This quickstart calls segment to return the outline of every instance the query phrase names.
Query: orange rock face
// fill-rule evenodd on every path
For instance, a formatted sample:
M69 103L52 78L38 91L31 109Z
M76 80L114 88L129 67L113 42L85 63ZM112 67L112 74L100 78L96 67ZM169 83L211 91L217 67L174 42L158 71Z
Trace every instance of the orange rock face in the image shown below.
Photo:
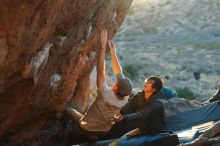
M96 61L96 54L99 49L99 33L103 28L107 28L109 40L116 33L124 18L131 4L132 0L58 0L15 0L11 1L7 0L1 0L0 3L0 108L1 112L0 117L0 139L8 139L12 141L22 137L25 139L30 139L34 137L46 122L51 112L57 112L62 111L64 107L71 99L82 98L86 102L89 92L89 77Z

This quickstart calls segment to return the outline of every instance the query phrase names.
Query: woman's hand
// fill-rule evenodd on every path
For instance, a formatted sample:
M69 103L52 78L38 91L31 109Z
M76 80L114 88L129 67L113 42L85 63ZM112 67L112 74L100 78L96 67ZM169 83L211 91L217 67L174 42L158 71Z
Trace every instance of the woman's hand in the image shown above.
M113 118L115 122L120 122L124 119L123 118L119 112L118 114L116 114Z

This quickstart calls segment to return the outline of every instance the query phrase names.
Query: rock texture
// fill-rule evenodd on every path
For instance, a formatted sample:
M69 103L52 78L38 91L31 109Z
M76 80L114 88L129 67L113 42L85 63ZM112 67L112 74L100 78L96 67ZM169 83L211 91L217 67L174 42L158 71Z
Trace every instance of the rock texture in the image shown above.
M62 0L15 0L11 1L5 0L1 0L0 3L0 92L0 140L6 139L10 141L22 141L31 139L35 136L45 123L51 113L62 111L65 105L73 99L75 103L80 102L86 102L89 92L89 76L95 64L96 56L99 46L98 42L100 30L106 27L109 33L108 36L110 40L121 24L132 2L132 0Z
M198 107L202 105L202 102L194 100L186 100L188 99L174 97L174 98L169 99L165 100L166 99L161 99L162 102L165 110L165 116L167 117L178 113L181 112L192 109Z

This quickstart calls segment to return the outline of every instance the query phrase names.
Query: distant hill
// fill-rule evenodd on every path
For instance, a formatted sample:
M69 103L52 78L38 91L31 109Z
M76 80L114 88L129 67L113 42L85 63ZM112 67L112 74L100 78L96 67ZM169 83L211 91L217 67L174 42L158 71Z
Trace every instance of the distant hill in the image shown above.
M151 75L158 75L163 77L166 81L168 85L173 87L180 91L186 87L194 93L194 96L204 100L210 97L215 91L215 87L220 80L220 66L218 63L220 59L220 0L139 0L135 0L126 18L114 39L117 47L120 61L123 65L124 71L127 75L131 77L136 87L141 88L144 78ZM200 81L194 79L193 72L201 72L201 77Z

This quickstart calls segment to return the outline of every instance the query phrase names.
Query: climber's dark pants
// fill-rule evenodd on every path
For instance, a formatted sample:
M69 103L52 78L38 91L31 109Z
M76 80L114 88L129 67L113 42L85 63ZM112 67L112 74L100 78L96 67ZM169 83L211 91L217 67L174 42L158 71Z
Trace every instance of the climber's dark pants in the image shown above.
M82 126L79 125L79 121L83 116L84 115L72 108L67 108L66 111L66 113L70 116L73 121L72 131L71 133L72 137L75 137L73 138L78 140L76 141L83 141L84 143L85 139L87 141L93 141L97 140L97 136L99 136L105 134L105 132L93 131L88 131L80 127Z

